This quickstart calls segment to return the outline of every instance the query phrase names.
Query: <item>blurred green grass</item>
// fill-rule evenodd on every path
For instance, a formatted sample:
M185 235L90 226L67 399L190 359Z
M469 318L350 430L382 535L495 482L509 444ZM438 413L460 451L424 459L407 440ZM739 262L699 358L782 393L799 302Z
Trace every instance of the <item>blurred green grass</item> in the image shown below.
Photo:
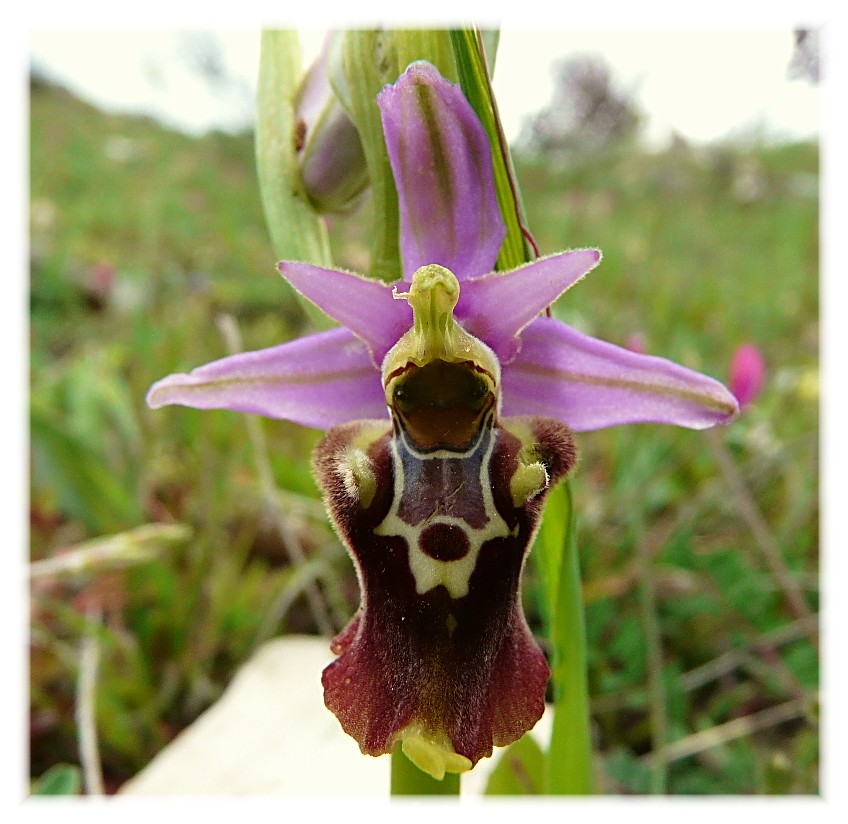
M255 179L252 136L214 133L196 140L137 117L105 115L54 86L36 82L31 88L31 508L31 558L41 560L95 537L113 535L130 546L128 531L148 523L187 524L190 539L154 542L144 563L105 564L33 578L31 608L31 775L36 779L58 764L79 764L74 709L81 638L94 635L101 651L97 729L107 791L114 791L219 696L238 666L271 634L318 631L305 591L317 578L333 625L341 626L359 602L353 570L324 517L307 465L317 433L280 421L261 422L276 489L263 488L255 449L243 415L179 408L148 411L143 397L154 380L228 354L216 317L234 316L247 350L269 346L308 331L306 318L291 290L276 274ZM621 344L638 335L649 350L726 380L733 349L746 340L761 347L769 368L765 391L737 422L711 440L706 434L646 425L579 435L581 461L573 483L585 584L593 714L604 791L639 793L651 790L650 674L658 672L664 691L667 743L715 730L713 745L667 764L668 793L816 793L818 789L817 652L804 623L788 606L717 463L717 450L726 450L814 612L818 601L818 148L814 143L765 147L753 142L698 150L679 142L664 153L620 152L562 170L519 156L517 165L530 226L542 252L597 244L605 254L600 268L557 303L555 314L584 331ZM339 264L365 270L368 249L356 215L330 225ZM797 699L806 708L792 718L730 738L726 724ZM647 654L641 563L647 563L661 634L662 660ZM538 582L531 565L526 580L527 612L538 628ZM306 555L305 567L289 563L293 547Z

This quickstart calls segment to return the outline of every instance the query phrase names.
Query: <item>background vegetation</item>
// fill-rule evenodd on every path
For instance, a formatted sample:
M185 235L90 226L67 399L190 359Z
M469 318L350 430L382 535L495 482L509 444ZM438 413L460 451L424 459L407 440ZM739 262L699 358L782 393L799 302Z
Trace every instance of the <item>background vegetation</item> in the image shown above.
M284 633L316 633L342 627L359 602L352 567L327 522L307 468L316 433L284 422L173 407L151 412L143 402L152 381L223 356L239 343L245 349L265 347L308 331L306 316L275 270L255 178L252 136L213 133L197 140L142 118L105 115L54 86L34 80L31 91L31 504L30 770L37 792L73 792L81 755L77 740L80 678L92 649L100 655L94 718L107 793L116 790L222 693L235 671L267 638ZM646 424L578 436L581 462L573 483L583 567L598 772L603 793L816 793L818 789L818 146L811 144L765 146L754 139L704 149L678 142L659 154L640 149L627 111L626 126L597 151L525 140L516 161L531 229L543 254L569 246L600 246L605 256L601 268L559 302L554 313L582 330L617 343L638 345L727 381L734 348L746 341L760 346L769 367L762 394L729 429L705 434ZM331 224L338 264L367 272L367 242L356 214ZM527 613L538 630L537 580L531 567L526 582Z

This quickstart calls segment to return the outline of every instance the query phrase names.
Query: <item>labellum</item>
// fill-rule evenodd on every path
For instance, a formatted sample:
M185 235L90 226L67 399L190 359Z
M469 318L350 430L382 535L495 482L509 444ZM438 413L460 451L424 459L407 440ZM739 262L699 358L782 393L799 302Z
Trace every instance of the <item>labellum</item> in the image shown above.
M575 451L569 428L554 419L529 417L500 419L500 367L494 352L455 323L453 316L460 283L442 266L424 266L415 273L407 298L414 312L414 327L389 351L382 365L383 384L392 420L357 421L330 429L316 448L314 465L331 517L356 566L361 588L361 608L332 645L339 658L324 671L325 702L365 753L380 756L400 744L412 762L437 777L470 769L480 758L522 736L542 716L549 667L527 628L520 601L520 580L524 561L538 526L545 493L575 465Z

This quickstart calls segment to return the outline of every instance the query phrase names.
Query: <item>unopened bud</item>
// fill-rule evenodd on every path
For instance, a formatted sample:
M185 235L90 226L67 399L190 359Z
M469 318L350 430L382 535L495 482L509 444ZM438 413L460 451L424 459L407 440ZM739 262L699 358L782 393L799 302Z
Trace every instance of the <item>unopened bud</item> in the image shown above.
M323 213L345 212L354 206L369 182L367 166L358 131L331 88L329 81L327 66L333 35L328 35L320 54L303 79L296 100L297 127L295 134L297 156L304 190L316 210Z

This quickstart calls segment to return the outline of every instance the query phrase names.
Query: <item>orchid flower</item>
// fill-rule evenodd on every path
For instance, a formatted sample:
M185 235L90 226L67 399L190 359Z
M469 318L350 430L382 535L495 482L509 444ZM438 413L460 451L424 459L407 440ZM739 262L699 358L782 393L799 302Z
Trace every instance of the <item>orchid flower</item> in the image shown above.
M267 349L231 356L155 383L147 397L151 407L173 404L251 412L328 430L316 449L313 466L331 517L356 566L361 590L361 607L331 647L339 657L324 670L325 702L365 754L380 755L401 747L414 762L436 777L469 769L497 746L515 741L541 718L549 668L528 628L519 600L521 570L538 526L545 495L576 463L572 433L632 422L658 422L700 429L731 420L738 411L736 399L717 381L663 359L629 351L583 334L542 312L601 262L600 251L580 248L543 257L506 273L493 271L505 231L495 194L487 134L460 90L426 62L416 62L377 98L399 199L403 269L394 285L303 262L280 262L278 271L296 289L342 326Z

